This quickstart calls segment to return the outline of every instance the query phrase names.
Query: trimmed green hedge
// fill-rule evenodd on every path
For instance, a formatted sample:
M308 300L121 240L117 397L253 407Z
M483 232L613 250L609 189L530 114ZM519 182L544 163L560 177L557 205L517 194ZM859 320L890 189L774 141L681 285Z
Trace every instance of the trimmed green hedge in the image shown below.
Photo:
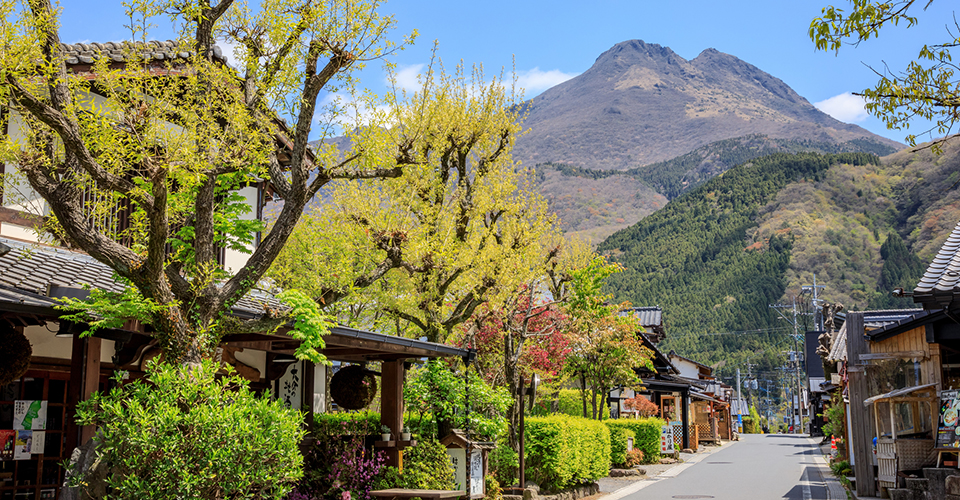
M610 468L610 431L602 422L583 418L563 415L554 415L546 417L532 417L526 420L526 450L527 477L537 483L546 491L558 491L565 488L606 477Z
M363 435L372 434L380 434L380 423L381 417L379 413L368 411L348 413L318 413L314 414L314 420L315 424L312 432L316 437L320 437L335 434L359 434Z
M621 466L625 464L627 456L627 444L628 438L632 438L636 441L635 431L623 426L610 426L611 443L610 450L610 458L612 466Z
M643 459L644 463L654 463L660 460L660 435L662 426L666 424L663 420L655 417L636 419L626 418L605 420L604 422L609 428L619 427L631 430L635 433L634 447L641 450L644 455Z
M568 415L578 417L583 417L583 406L581 396L581 391L577 389L561 389L558 394L558 406L559 412ZM610 418L610 410L609 405L602 405L599 410L603 419ZM587 405L588 417L592 415L592 395L588 390L587 395ZM600 400L598 395L598 405Z

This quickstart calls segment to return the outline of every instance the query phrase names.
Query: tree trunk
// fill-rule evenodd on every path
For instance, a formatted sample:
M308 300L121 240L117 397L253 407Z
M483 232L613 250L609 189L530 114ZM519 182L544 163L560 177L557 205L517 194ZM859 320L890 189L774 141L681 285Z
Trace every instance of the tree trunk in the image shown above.
M598 391L595 386L591 391L592 419L599 420L597 404Z
M586 380L586 376L584 371L580 371L581 390L582 408L582 416L586 418L588 417L587 408L586 389L587 391Z

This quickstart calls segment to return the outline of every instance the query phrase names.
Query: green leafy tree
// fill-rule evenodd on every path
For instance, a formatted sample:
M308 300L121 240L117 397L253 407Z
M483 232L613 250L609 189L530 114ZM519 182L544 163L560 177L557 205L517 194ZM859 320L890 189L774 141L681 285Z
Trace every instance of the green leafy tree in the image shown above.
M567 303L566 312L571 318L569 335L571 346L565 369L579 377L583 394L583 416L588 418L587 405L587 391L591 394L591 418L600 420L602 413L600 409L606 406L609 389L619 385L631 386L640 384L634 368L645 367L653 369L651 361L652 353L641 344L638 334L644 330L634 315L620 315L619 311L626 309L630 304L609 304L610 296L601 292L607 278L622 269L620 265L608 263L604 257L598 255L586 266L571 272L571 295Z
M445 437L453 428L470 429L470 433L491 440L503 434L507 427L506 413L513 399L505 388L491 386L485 383L475 370L469 369L466 376L456 373L448 363L442 360L430 360L422 366L412 369L404 386L404 399L408 411L418 414L418 426L422 435L433 435L439 438ZM469 417L466 410L469 404Z
M136 292L127 298L139 304L163 304L143 311L168 361L195 364L212 354L225 332L268 331L293 319L283 310L253 321L241 321L229 313L234 304L256 286L285 245L309 200L324 186L336 179L398 177L410 151L368 136L354 136L354 149L343 152L329 145L312 150L307 145L322 92L353 90L355 70L396 48L387 36L395 21L378 13L379 1L317 3L307 0L263 0L256 8L230 0L152 1L127 3L132 41L122 43L123 64L99 56L88 69L68 70L67 56L60 42L58 12L48 0L0 2L1 67L0 98L9 108L8 123L17 127L0 145L2 160L14 163L34 191L42 197L51 212L46 229L112 268ZM248 215L250 208L236 191L265 180L284 201L269 229ZM153 19L169 15L179 31L174 45L179 58L153 59L148 30ZM217 247L250 253L246 263L229 275L217 263ZM214 49L215 38L235 45L239 71L225 65ZM103 222L120 207L130 209L129 228ZM303 336L308 349L300 354L319 362L320 336ZM330 126L346 120L339 109L329 109ZM111 313L101 300L89 313ZM287 127L279 117L287 116L294 122Z
M941 136L948 136L957 120L960 107L960 86L951 52L960 42L960 33L946 29L941 39L931 35L930 42L919 48L916 58L900 71L885 68L876 71L880 77L876 85L859 93L865 98L867 111L885 122L889 129L907 129L917 117L936 123L930 130ZM845 43L856 45L879 36L882 30L901 25L911 28L919 24L918 11L928 8L934 1L898 0L851 0L849 10L832 5L822 8L820 16L813 19L808 33L818 50L839 51ZM908 134L906 140L912 145L916 145L916 134Z

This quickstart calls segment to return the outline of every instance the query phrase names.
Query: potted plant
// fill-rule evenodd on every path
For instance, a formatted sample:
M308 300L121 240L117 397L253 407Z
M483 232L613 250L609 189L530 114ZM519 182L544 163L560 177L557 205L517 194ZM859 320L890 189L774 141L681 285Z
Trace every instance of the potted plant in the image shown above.
M385 441L390 441L391 437L391 431L390 427L386 425L382 425L381 428L382 436L382 440Z
M411 437L410 430L408 426L404 425L401 431L401 440L404 441L410 441Z

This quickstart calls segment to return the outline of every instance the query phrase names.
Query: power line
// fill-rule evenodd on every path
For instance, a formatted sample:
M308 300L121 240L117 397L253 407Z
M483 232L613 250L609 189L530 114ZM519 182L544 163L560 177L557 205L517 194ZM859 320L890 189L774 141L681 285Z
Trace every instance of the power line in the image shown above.
M746 330L739 331L717 332L704 333L696 332L685 332L677 333L672 331L668 334L667 338L683 337L688 336L705 336L728 335L744 335L751 334L774 333L788 330L792 330L792 327L775 327L773 328Z

